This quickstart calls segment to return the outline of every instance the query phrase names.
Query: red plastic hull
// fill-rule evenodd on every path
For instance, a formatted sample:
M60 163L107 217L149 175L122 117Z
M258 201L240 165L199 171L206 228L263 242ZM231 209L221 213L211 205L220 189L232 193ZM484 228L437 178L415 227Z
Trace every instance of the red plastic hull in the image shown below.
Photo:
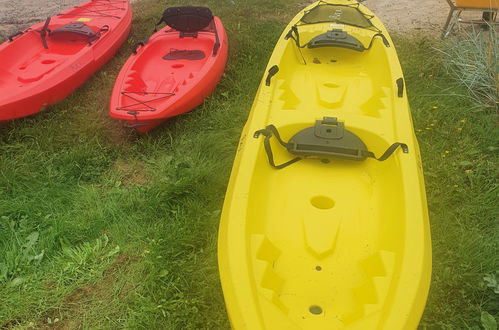
M24 34L13 38L13 42L7 41L0 45L0 61L3 65L0 69L0 122L28 116L36 113L47 106L55 103L65 98L110 60L128 36L131 26L132 12L128 0L97 0L84 3L52 17L48 28L53 31L64 25L76 22L83 22L96 33L105 25L109 26L109 30L101 32L101 36L90 44L86 41L71 37L55 38L47 36L48 49L44 48L41 39L40 34L34 31L42 29L44 23L40 23L27 29Z
M216 16L214 20L220 43L220 47L217 53L213 55L213 48L216 39L213 31L199 31L197 38L189 37L180 38L180 33L167 26L151 36L146 44L137 50L137 54L130 56L118 75L112 94L110 102L110 116L125 121L129 127L135 128L138 132L145 133L172 117L187 112L200 105L206 97L212 93L220 80L225 69L228 53L228 45L226 32L220 20ZM164 59L179 50L183 52L197 52L197 55L203 54L204 58L187 59L183 58L175 59Z

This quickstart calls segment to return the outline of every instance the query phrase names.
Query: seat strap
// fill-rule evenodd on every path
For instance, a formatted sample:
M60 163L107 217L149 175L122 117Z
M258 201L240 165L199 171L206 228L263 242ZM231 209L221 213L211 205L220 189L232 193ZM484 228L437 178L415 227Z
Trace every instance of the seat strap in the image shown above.
M383 154L383 155L378 158L376 157L374 153L369 151L363 152L363 154L367 157L375 159L379 161L384 161L390 157L399 147L403 150L404 154L409 152L408 147L406 144L397 142L391 145Z
M254 138L258 138L261 134L265 136L264 142L264 146L268 157L269 163L271 166L277 169L282 169L288 166L301 160L301 157L297 157L280 165L276 165L274 159L273 154L270 143L270 137L275 136L277 140L281 145L287 149L289 149L289 143L284 142L281 138L279 133L274 125L268 125L265 129L259 130L254 133Z

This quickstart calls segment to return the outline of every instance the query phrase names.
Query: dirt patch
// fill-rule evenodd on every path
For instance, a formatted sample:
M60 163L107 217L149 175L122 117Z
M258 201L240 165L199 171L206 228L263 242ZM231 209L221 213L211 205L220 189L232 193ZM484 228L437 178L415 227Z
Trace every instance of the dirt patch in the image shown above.
M396 34L404 34L418 32L432 36L439 36L441 33L447 18L450 9L448 3L444 0L420 0L416 1L412 0L367 0L362 3L375 13L381 20L390 32ZM297 5L289 6L280 11L257 17L260 20L272 20L286 23L300 10L314 2L313 0L306 0L301 2ZM461 16L466 19L480 19L482 13L478 12L466 12Z
M400 0L396 1L390 0L366 0L363 4L375 13L381 20L391 33L405 33L413 31L423 31L430 34L439 34L445 23L449 10L449 6L445 0Z
M106 123L106 127L111 127L108 134L108 141L115 145L124 146L132 146L140 136L135 130L125 127L124 127L123 123L111 118L107 118ZM107 113L108 109L103 110L106 111L106 116L108 116Z
M133 282L129 281L118 283L119 279L123 278L123 274L127 273L133 263L137 262L139 258L123 254L117 258L115 262L109 266L103 274L102 279L96 284L85 286L74 291L65 298L63 306L57 310L53 310L49 312L37 322L36 329L67 330L81 329L83 326L81 313L90 309L92 305L98 304L100 305L111 304L113 300L124 300L127 296L134 288Z
M14 329L15 327L20 325L24 323L20 320L14 319L15 320L10 320L2 324L0 324L0 330L5 330Z
M150 181L150 177L143 162L136 160L127 160L119 159L114 163L113 169L119 173L122 178L122 185L129 186L135 184L142 185L147 183Z

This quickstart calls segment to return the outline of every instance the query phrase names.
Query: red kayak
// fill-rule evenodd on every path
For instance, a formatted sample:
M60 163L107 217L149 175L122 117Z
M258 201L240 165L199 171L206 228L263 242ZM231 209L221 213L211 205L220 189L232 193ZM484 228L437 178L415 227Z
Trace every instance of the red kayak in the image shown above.
M132 12L128 0L96 0L87 2L63 12L12 36L0 46L0 103L0 122L27 116L38 112L48 105L53 104L65 98L110 59L126 39L130 29Z
M158 25L164 22L167 26L154 34L147 40L141 43L131 57L127 61L119 73L112 94L110 104L110 116L126 121L128 127L135 128L138 132L145 133L163 122L167 119L188 111L201 104L206 97L212 93L222 76L226 64L228 52L228 45L226 33L221 21L218 17L214 17L209 9L204 7L173 7L165 10L163 16Z

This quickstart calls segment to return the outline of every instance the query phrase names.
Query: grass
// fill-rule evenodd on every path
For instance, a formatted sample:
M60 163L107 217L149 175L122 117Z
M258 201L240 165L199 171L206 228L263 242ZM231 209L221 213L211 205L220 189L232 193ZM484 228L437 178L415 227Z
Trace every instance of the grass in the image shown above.
M496 128L497 112L486 107L476 105L466 89L448 73L443 65L447 58L437 49L445 46L438 41L422 38L414 40L398 40L399 55L405 71L416 131L422 152L431 224L433 253L433 274L429 300L421 326L429 328L454 329L479 328L481 312L499 315L499 296L490 288L485 286L484 276L499 270L498 255L499 232L498 228L497 185L498 173L497 168L499 135Z
M134 22L131 36L116 57L69 98L37 116L17 121L0 130L0 328L13 329L45 328L224 329L229 328L218 277L216 244L219 216L238 138L271 51L285 24L304 5L295 1L208 1L204 3L224 20L230 39L230 59L224 78L215 93L198 109L170 121L150 134L140 137L123 129L107 115L108 99L116 74L136 43L149 34L163 9L181 1L141 2L134 4ZM443 67L444 55L434 49L443 45L432 39L397 37L396 42L404 69L424 163L433 238L433 278L430 296L421 327L431 329L481 328L483 324L493 323L487 315L499 314L498 298L493 286L498 265L497 150L499 136L496 128L497 114L492 108L473 105L466 89L458 84Z
M499 102L499 38L496 29L491 26L486 32L476 32L475 30L457 38L450 38L442 51L446 58L445 66L450 73L456 77L460 84L467 89L471 99L482 107L498 108Z

